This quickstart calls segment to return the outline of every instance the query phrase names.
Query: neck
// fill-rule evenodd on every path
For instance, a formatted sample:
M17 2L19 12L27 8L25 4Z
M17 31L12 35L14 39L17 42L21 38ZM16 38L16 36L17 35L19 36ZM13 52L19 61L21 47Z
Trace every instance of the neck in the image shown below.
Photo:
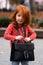
M24 25L22 24L18 24L17 22L17 27L22 27Z

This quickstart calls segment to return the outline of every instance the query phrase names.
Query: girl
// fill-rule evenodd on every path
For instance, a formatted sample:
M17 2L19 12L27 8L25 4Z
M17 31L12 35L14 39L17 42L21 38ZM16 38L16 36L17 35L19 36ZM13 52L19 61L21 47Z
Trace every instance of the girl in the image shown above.
M30 13L29 8L23 5L18 5L15 10L14 14L12 18L12 23L10 23L5 32L4 37L6 39L11 41L11 46L12 48L12 43L16 40L18 40L23 43L24 41L27 42L35 39L36 38L36 34L32 28L31 28L29 24L30 24ZM20 62L12 61L12 65L19 65L19 63ZM28 61L22 61L21 64L24 65L28 65ZM23 26L25 26L26 33L26 37L24 39L24 31ZM20 33L20 35L18 35L18 32L16 28L18 28L18 29ZM30 34L30 36L28 38L28 34Z

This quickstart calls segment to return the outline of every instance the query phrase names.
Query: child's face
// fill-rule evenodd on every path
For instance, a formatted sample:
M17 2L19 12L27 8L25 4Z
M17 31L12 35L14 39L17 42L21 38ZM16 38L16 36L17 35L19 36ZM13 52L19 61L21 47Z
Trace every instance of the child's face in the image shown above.
M22 24L24 21L23 17L21 12L18 12L16 15L16 20L18 24Z

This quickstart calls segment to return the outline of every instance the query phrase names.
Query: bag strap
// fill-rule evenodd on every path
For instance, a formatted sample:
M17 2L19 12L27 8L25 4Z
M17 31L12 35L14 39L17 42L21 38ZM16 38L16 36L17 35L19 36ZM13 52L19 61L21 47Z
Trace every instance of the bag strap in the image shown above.
M23 26L24 33L24 37L26 37L26 29L25 28L27 27ZM20 34L20 33L17 27L16 29L18 33L19 36Z
M24 37L26 37L26 33L25 26L23 26L24 32ZM16 27L16 29L18 33L19 36L20 34L20 33L18 29L18 27ZM15 40L16 45L18 41L19 40Z
M26 28L27 27L23 26L24 32L24 37L26 37Z

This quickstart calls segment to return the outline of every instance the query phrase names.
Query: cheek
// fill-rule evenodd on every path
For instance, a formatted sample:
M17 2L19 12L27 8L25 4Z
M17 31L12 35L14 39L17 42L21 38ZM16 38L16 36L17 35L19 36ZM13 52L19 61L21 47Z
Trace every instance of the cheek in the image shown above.
M18 18L16 15L16 20L17 22Z

